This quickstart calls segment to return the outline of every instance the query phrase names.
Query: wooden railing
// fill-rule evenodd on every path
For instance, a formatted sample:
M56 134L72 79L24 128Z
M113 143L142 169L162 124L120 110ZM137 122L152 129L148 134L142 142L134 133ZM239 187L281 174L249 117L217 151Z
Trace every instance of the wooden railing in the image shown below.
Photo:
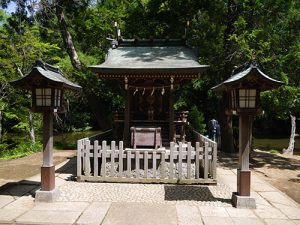
M95 140L102 142L104 140L109 141L113 140L113 130L111 129L109 130L108 130L104 132L99 133L87 138L89 140L92 142L97 141Z
M216 175L217 157L217 143L205 136L201 134L194 130L193 129L194 140L195 142L199 142L200 144L200 146L205 146L206 143L209 145L207 146L213 148L212 156L213 160L209 161L209 163L210 171L212 172L212 176L215 180L216 179Z
M78 140L77 155L77 179L80 181L94 181L117 182L152 183L182 183L186 184L205 183L216 183L216 155L217 148L216 143L212 143L209 139L202 144L202 142L196 142L194 147L189 143L186 144L180 143L178 145L173 142L170 143L170 149L159 148L155 150L149 149L124 149L122 140L116 145L115 140L108 145L106 141L91 141L87 138Z

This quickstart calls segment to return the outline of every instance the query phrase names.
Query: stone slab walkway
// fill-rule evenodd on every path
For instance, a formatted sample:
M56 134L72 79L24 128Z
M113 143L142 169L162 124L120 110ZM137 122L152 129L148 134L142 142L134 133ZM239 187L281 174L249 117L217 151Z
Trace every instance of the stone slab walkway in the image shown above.
M252 174L252 196L256 199L257 209L236 209L230 204L231 193L236 190L236 171L226 168L218 167L218 185L214 186L147 184L124 184L102 183L81 183L72 181L76 160L72 159L57 166L56 183L61 192L60 198L55 203L36 203L33 197L35 192L39 187L40 174L33 176L0 192L0 224L80 224L125 225L186 225L240 224L245 225L249 224L288 225L300 225L300 205L271 185Z

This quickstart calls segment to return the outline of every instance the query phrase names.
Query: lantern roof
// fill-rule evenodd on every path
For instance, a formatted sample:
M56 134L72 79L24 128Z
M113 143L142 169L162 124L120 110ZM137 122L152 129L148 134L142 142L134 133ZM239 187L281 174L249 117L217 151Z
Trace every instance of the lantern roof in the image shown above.
M264 91L276 88L282 85L284 83L282 82L274 79L270 77L264 73L259 69L258 65L254 64L250 64L247 68L233 75L229 78L223 82L216 86L211 89L218 92L223 91L227 91L233 89L244 87L250 87Z
M126 77L132 77L146 75L152 75L164 77L168 77L168 75L174 75L175 77L179 75L198 75L206 70L210 66L199 64L198 58L193 49L187 46L183 41L170 39L136 40L126 39L121 41L111 49L109 51L105 62L99 65L89 66L90 69L101 77L112 78L112 79Z
M70 81L66 78L64 76L62 72L59 68L43 62L39 60L37 60L31 71L25 76L11 82L12 85L18 87L25 89L30 89L38 87L46 87L50 86L63 89L80 90L81 88L82 87Z

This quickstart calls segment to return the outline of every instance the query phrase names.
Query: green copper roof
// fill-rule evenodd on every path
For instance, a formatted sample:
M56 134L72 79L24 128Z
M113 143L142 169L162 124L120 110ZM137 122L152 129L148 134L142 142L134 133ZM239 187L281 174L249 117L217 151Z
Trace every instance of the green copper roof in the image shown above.
M61 70L58 68L51 65L38 60L31 70L26 76L22 77L19 79L11 82L12 85L15 86L26 89L30 89L39 85L38 81L43 80L43 82L46 82L52 85L67 89L80 90L81 88L80 86L72 82L65 78Z
M192 49L188 47L184 46L131 46L127 47L119 47L114 49L110 49L108 53L107 58L104 63L90 67L94 72L101 73L110 73L126 71L128 73L132 72L145 71L145 70L149 72L154 71L158 71L163 72L170 71L174 72L182 70L189 70L197 73L210 66L207 65L200 65L197 57Z
M275 88L283 84L283 82L274 79L270 77L264 73L255 65L251 64L249 67L242 71L236 74L235 74L223 82L216 86L212 88L215 91L223 91L234 88L242 82L246 81L250 83L254 83L260 90L267 90Z

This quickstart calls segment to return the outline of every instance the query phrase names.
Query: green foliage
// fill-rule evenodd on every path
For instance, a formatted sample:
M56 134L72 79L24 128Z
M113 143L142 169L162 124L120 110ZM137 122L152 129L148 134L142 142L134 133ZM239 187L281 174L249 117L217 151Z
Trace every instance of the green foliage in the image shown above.
M6 20L8 17L3 9L0 8L0 30L4 29L2 28L4 23L6 22Z
M275 149L271 149L269 152L273 154L278 154L282 152L280 151Z
M300 88L295 87L291 86L283 86L276 90L263 92L261 95L261 102L263 107L266 111L266 113L272 115L270 116L275 116L280 119L287 120L291 114L295 115L300 114Z
M56 149L69 150L73 150L77 148L77 144L78 143L74 142L58 141L54 143L54 148Z
M12 128L12 131L17 132L27 132L25 131L29 132L29 124L21 121L22 122L20 122L17 124L13 126L12 126L11 130Z
M1 148L0 155L0 159L10 159L23 157L42 150L42 144L39 142L34 143L36 144L32 144L29 142L22 141L15 147L11 149L7 148L10 147L6 144L0 144L0 150Z
M181 96L180 96L176 102L175 101L173 108L174 106L174 109L178 111L179 110L185 109L188 108L187 102L185 98Z
M92 121L93 121L93 117L89 111L89 110L84 102L80 101L75 103L74 98L73 101L71 99L70 104L70 111L65 114L62 114L58 115L57 119L55 120L54 127L59 133L66 133L79 131L83 131L91 129Z
M198 110L196 106L193 106L189 112L189 117L190 125L197 131L202 134L204 134L206 131L206 126L203 113Z
M230 39L236 47L234 47L235 51L233 57L238 62L257 60L264 66L269 75L280 80L284 81L290 85L299 85L299 76L295 75L299 73L298 65L300 61L299 54L300 50L299 39L300 31L296 27L300 20L300 16L299 2L295 1L245 1L240 2L241 11L238 18L234 24L235 28L235 32L231 34Z
M27 119L30 100L27 92L17 91L9 85L9 81L19 78L20 74L15 70L18 66L24 74L28 72L36 59L42 59L48 63L58 65L64 72L67 78L79 83L83 88L83 96L78 97L71 93L65 94L70 102L70 111L66 116L61 115L61 121L56 123L55 128L60 132L66 132L83 129L93 126L93 116L89 107L88 96L94 96L97 104L107 116L102 120L108 120L113 111L124 107L121 85L115 82L98 79L86 66L103 63L109 43L105 37L115 37L116 31L113 25L116 20L124 38L147 38L151 36L155 38L180 38L185 32L186 22L190 21L190 25L187 30L188 44L194 47L199 56L199 63L211 65L206 75L201 78L181 87L176 94L177 100L174 106L175 110L188 110L191 123L202 133L205 129L205 120L211 115L216 114L218 102L222 105L223 101L218 99L209 89L230 76L234 67L255 60L261 63L263 71L270 76L285 82L286 86L276 91L262 93L262 104L266 112L266 116L287 119L290 113L299 114L300 60L300 12L299 1L265 0L214 1L202 0L117 0L89 1L59 1L64 10L67 24L84 69L80 71L74 70L66 53L64 44L60 36L60 32L55 12L55 1L41 0L40 8L33 14L30 8L30 1L22 1L17 6L16 12L9 16L0 9L0 110L4 112L3 126L4 132L24 133L28 131ZM41 126L41 115L35 115L35 122L38 130ZM5 0L0 3L5 7L9 1ZM10 145L5 147L3 142L3 148L14 148Z

